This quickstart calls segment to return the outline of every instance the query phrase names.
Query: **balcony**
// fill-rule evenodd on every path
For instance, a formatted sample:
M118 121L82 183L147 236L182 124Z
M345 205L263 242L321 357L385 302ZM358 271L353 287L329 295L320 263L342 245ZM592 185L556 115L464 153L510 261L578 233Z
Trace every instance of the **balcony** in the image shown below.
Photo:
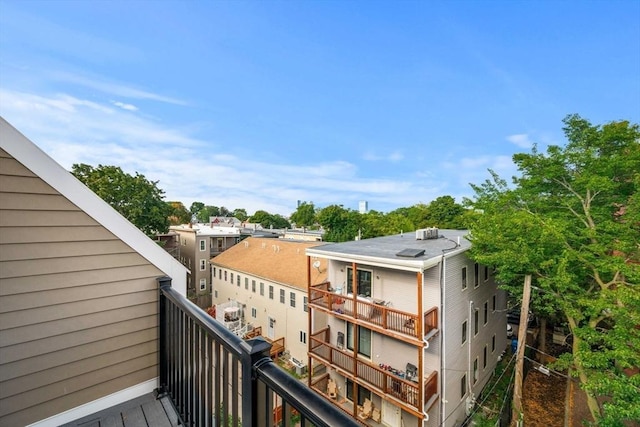
M278 367L270 357L271 344L260 337L246 341L232 333L172 288L170 278L160 278L159 325L159 382L158 397L165 405L168 400L176 410L179 424L190 426L288 426L300 422L317 426L357 426L354 420Z
M406 379L397 371L388 370L358 358L352 353L329 344L329 337L330 329L327 327L315 333L310 336L310 354L325 364L344 372L368 388L377 393L393 397L409 411L422 413L423 402L431 402L437 394L437 371L433 372L425 381L421 396L420 383Z
M389 307L382 301L357 296L356 298L332 292L329 281L310 287L310 293L309 304L330 312L335 316L346 320L357 319L366 324L377 327L385 333L393 332L401 334L396 336L400 339L404 336L419 339L429 339L437 333L438 322L437 307L433 307L423 315L422 336L416 326L419 321L419 315L402 311Z

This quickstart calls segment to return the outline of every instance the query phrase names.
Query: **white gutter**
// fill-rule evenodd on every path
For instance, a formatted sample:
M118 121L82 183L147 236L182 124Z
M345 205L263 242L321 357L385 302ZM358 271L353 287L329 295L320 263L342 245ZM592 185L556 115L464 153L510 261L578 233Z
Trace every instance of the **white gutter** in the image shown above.
M305 253L309 256L316 256L324 259L328 259L348 263L357 262L381 268L396 269L401 269L405 271L421 272L434 266L440 262L440 256L422 260L383 259L384 258L361 255L334 253L323 251L314 251L308 248Z

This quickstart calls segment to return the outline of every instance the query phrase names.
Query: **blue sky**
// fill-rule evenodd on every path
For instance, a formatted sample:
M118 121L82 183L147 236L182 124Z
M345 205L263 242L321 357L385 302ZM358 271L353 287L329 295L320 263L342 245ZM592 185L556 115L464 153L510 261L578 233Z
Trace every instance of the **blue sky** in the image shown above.
M335 203L357 210L359 200L367 200L370 208L384 212L450 195L459 200L472 194L470 183L482 183L491 168L507 179L517 173L510 159L515 152L529 152L531 145L563 144L562 118L574 112L596 124L623 119L640 123L640 1L233 1L0 1L0 114L67 169L74 163L116 165L158 181L168 200L201 201L212 205L290 215L300 199L322 207Z

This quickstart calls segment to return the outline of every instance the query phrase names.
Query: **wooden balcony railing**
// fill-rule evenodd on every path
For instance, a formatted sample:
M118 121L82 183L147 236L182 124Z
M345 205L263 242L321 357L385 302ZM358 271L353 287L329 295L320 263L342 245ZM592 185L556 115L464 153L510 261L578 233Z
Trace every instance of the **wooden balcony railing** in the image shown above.
M170 277L159 278L160 289L159 326L159 394L168 396L176 407L182 425L204 427L222 426L229 427L245 426L250 427L295 426L297 420L303 425L312 425L320 427L340 426L357 427L355 420L302 383L296 380L276 365L270 357L271 344L260 337L244 341L172 288Z
M310 353L324 360L328 364L341 369L355 376L357 380L380 393L391 395L405 404L422 412L421 403L419 399L419 383L407 380L402 377L356 357L351 353L338 348L328 343L329 339L329 328L324 328L310 336ZM424 398L426 403L437 391L437 379L435 385L435 390L431 387L425 390Z
M356 318L390 331L399 332L406 335L421 339L416 326L419 319L418 315L399 310L386 306L384 302L358 296L354 301L354 297L330 292L330 282L311 286L309 303L326 309L333 312L337 315ZM437 307L433 307L424 314L423 325L423 336L426 337L436 331L438 326L438 312Z

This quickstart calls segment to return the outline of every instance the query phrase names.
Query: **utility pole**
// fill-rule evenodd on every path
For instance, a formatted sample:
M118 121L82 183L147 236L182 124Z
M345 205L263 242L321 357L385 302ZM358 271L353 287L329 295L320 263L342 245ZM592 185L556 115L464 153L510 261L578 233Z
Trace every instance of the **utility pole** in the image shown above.
M526 343L528 319L531 288L531 275L526 275L525 277L521 309L520 320L517 339L518 344L516 354L515 377L511 426L521 426L522 404L522 394L523 372L524 352Z

